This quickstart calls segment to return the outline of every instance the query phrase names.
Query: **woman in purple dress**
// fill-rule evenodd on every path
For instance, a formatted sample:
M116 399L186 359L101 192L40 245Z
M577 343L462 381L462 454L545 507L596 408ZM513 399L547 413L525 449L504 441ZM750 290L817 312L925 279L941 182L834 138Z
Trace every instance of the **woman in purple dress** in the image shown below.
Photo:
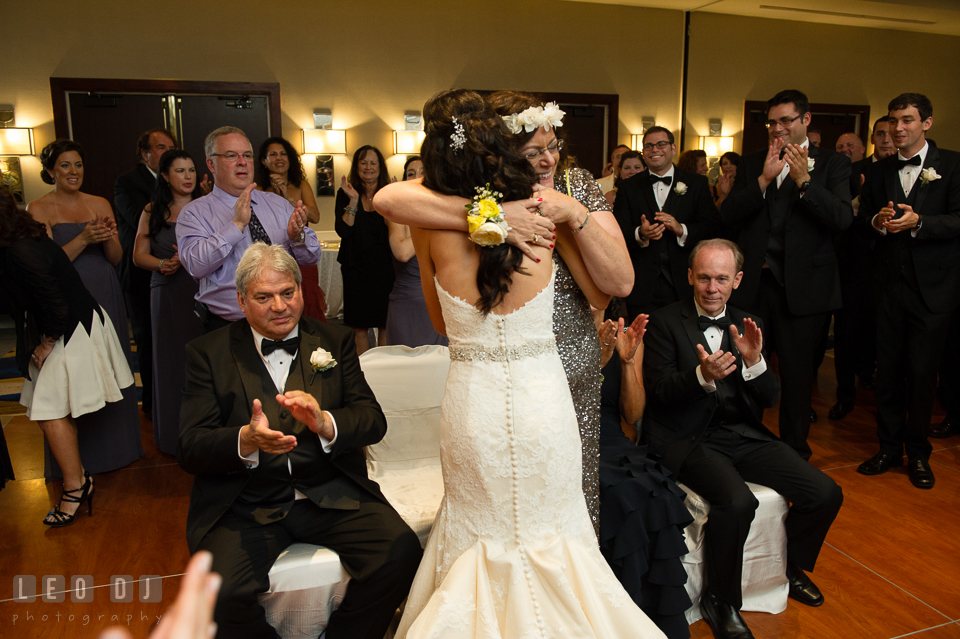
M122 250L117 236L116 225L111 206L105 199L80 192L84 172L82 148L71 140L58 140L44 148L40 157L43 168L40 176L46 183L54 185L54 190L28 204L27 209L36 220L46 225L51 236L72 262L84 285L96 301L106 312L128 361L130 340L123 298L114 267L121 260ZM93 474L111 471L124 467L144 455L141 442L135 383L122 388L123 400L110 403L100 410L80 416L76 420L80 451L86 470ZM47 480L62 478L61 470L47 442L45 449L45 476Z
M153 433L155 445L164 453L175 455L179 433L179 415L185 376L186 357L185 344L202 333L202 326L193 311L194 297L198 291L198 284L181 266L177 251L175 226L180 210L199 194L195 162L185 150L172 150L164 153L158 165L158 187L152 203L147 205L140 218L134 247L133 264L151 272L151 309L153 352Z
M403 345L413 348L424 345L448 345L448 339L436 332L430 319L427 309L421 284L419 263L415 254L409 226L386 220L387 224L395 274L395 282L389 298L387 317L387 345ZM422 178L424 173L423 164L419 156L411 156L404 162L403 181Z

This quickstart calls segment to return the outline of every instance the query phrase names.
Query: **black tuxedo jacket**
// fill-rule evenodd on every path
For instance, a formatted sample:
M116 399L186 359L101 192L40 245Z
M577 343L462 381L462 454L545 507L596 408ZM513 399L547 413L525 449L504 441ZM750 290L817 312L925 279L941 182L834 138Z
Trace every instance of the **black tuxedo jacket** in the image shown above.
M697 344L701 344L709 354L710 349L698 322L698 316L693 299L689 298L652 313L644 339L645 347L643 370L647 401L643 422L643 436L647 444L663 458L664 465L677 474L689 452L702 438L718 405L716 393L707 393L700 384L696 372L699 361ZM763 410L777 404L780 396L779 380L769 367L769 360L763 353L769 368L763 374L749 381L743 380L741 355L732 347L737 359L737 369L726 378L735 381L743 414L751 416L748 425L757 430L762 437L777 438L762 425ZM748 316L762 328L760 319L727 305L726 312L742 336L744 320Z
M635 229L641 225L641 218L646 217L651 224L656 224L655 215L659 210L648 170L620 182L617 192L613 212L624 235L635 273L635 286L626 301L637 306L650 298L660 267L659 258L662 247L666 246L669 258L671 278L680 300L693 294L687 276L689 252L700 240L720 236L721 224L710 194L707 177L675 169L673 182L662 210L687 226L688 237L683 247L679 246L676 235L666 229L661 239L652 241L645 248L636 240ZM680 196L675 189L680 182L687 186L687 192Z
M142 162L132 170L120 176L115 182L114 195L114 203L117 213L116 217L119 241L123 250L123 255L119 267L120 280L125 290L130 290L134 286L138 287L144 284L149 287L150 273L133 265L132 256L136 234L141 214L148 203L152 202L157 186L157 180Z
M187 537L191 552L239 496L250 478L264 465L266 452L260 451L260 466L250 470L238 455L239 430L251 420L253 399L260 399L271 428L298 436L294 466L298 479L297 488L321 508L358 509L357 497L362 490L387 503L377 484L367 476L365 459L361 447L379 442L386 432L386 419L362 374L351 329L326 325L304 316L300 322L301 345L284 390L302 390L316 397L321 407L335 418L338 434L331 453L324 453L316 434L297 421L274 400L278 391L255 347L249 324L244 320L191 341L187 346L187 365L177 459L184 470L195 475L187 522ZM338 363L332 369L314 374L308 358L318 347L329 351ZM310 463L316 466L312 476Z
M835 310L842 305L839 275L834 244L835 235L853 223L850 189L851 164L849 158L836 152L810 145L809 158L814 160L810 186L802 198L796 183L788 176L778 190L775 179L763 193L758 184L767 154L766 150L742 156L731 193L722 204L720 214L722 221L745 254L742 281L731 297L731 302L744 308L756 308L761 274L771 230L770 208L780 198L788 198L790 205L785 221L784 254L784 288L790 312L798 316Z
M883 235L871 228L872 219L888 202L905 203L900 180L896 154L872 164L866 172L866 178L861 195L858 221L869 236L876 239L876 272L881 284L888 284L899 276L900 263L897 257L897 242L906 242L912 254L913 265L922 296L930 311L936 313L950 312L960 304L960 153L939 149L930 142L923 169L932 168L941 177L924 185L919 176L914 185L913 210L921 216L922 224L915 238L910 237L910 231Z

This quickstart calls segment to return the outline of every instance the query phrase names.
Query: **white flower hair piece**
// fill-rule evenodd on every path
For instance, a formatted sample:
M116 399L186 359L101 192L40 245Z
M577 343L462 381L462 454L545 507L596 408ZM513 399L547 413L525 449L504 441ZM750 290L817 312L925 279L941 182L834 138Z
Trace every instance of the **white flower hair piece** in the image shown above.
M456 117L452 117L452 123L455 131L450 135L451 147L455 152L462 150L466 141L463 125L457 121Z
M535 131L538 127L555 128L563 126L562 119L565 114L554 101L537 107L530 107L519 113L505 116L502 118L509 131L515 135L525 131L529 133Z

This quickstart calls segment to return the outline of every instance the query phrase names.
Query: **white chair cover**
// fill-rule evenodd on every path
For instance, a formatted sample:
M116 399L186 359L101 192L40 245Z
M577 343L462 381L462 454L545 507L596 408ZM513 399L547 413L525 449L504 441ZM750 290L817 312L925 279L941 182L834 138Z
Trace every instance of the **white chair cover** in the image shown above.
M439 453L440 408L449 366L448 348L440 346L426 346L413 349L403 346L373 348L359 357L363 372L387 418L387 435L380 443L366 448L369 476L379 483L384 495L425 544L444 493ZM342 601L349 579L334 551L309 544L293 544L281 554L269 573L270 589L259 598L266 611L267 619L283 639L317 638L326 627L330 615Z
M771 489L757 484L747 483L750 489L758 500L759 504L744 547L744 562L742 580L743 611L778 613L787 608L788 584L786 577L786 536L784 524L788 510L787 500ZM685 530L688 553L682 560L688 576L686 589L693 604L686 612L686 620L691 624L701 619L700 598L703 587L703 578L705 551L704 544L704 526L707 522L710 506L704 499L683 484L679 484L687 494L685 504L695 519Z
M419 535L421 546L425 544L444 493L439 447L440 412L449 366L448 348L443 346L423 346L413 349L403 346L390 346L371 349L360 357L362 370L387 418L388 425L387 434L381 442L366 448L369 476L379 484L383 493L405 521Z
M270 588L258 598L265 609L267 622L275 628L282 639L316 639L326 627L331 613L338 607L343 598L349 579L342 567L336 553L326 548L309 544L298 543L290 546L280 556L269 572Z

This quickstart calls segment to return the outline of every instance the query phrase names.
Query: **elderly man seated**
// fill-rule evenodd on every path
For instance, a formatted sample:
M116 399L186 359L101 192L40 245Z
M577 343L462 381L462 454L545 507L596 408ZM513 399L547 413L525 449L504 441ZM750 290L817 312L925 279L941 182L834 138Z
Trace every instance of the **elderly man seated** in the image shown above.
M724 239L701 241L691 252L688 278L695 291L693 298L667 306L651 315L645 338L644 376L647 392L647 411L644 418L644 436L651 447L682 482L705 498L711 506L706 533L706 588L700 607L717 638L749 639L753 636L739 612L742 603L741 582L744 545L758 502L745 483L754 482L774 489L792 503L785 523L787 536L787 574L790 596L807 605L820 606L824 597L804 572L812 570L828 530L842 505L842 492L835 482L810 464L762 425L763 410L777 403L780 389L776 375L767 368L759 319L726 304L742 277L743 255L737 245Z
M351 579L343 602L330 618L326 638L383 637L401 600L406 596L422 555L418 538L388 503L376 483L368 479L361 447L378 442L386 432L386 420L360 370L352 331L303 317L299 265L282 246L255 243L246 250L236 269L237 302L245 318L190 342L177 457L183 469L195 475L187 523L187 537L191 554L204 549L213 553L213 569L224 578L214 614L220 637L277 637L256 597L269 587L268 572L280 553L294 541L322 545L336 551Z

